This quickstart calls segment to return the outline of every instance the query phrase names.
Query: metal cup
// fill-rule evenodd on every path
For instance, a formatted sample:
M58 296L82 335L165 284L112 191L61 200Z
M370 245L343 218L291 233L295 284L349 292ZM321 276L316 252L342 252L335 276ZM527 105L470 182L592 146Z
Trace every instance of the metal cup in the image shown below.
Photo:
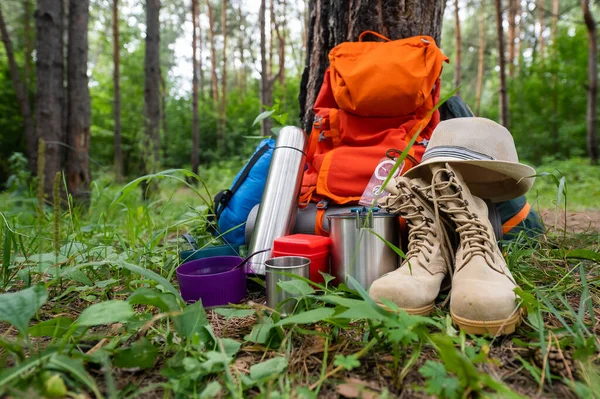
M274 308L281 302L286 301L281 307L279 311L282 316L286 316L292 313L298 301L294 300L294 295L284 291L276 284L281 281L283 282L295 280L295 278L281 273L287 273L297 275L308 279L310 274L310 259L303 257L289 256L268 259L265 263L267 300L267 306Z

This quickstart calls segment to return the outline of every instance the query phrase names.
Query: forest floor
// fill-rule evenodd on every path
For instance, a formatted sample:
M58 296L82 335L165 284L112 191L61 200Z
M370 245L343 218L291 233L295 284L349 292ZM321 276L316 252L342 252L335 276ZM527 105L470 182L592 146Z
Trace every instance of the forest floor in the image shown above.
M454 328L443 304L446 294L441 294L435 311L429 318L386 311L374 304L360 286L350 284L334 287L298 280L281 287L300 298L294 315L284 319L265 306L264 281L253 277L249 282L249 294L242 304L205 310L200 303L184 306L180 298L175 273L180 251L187 248L180 236L187 231L203 245L212 240L204 227L208 208L201 203L224 184L220 181L182 190L180 171L160 175L160 185L151 202L141 203L136 181L124 186L115 186L110 178L100 179L93 184L92 208L37 209L35 198L19 192L0 194L3 248L0 275L0 377L0 397L101 397L116 398L203 397L323 398L432 397L453 398L491 396L503 398L529 397L552 398L597 397L600 391L600 267L600 208L587 210L589 198L570 202L575 210L566 212L547 207L540 211L549 231L535 240L525 240L505 246L506 260L520 287L518 294L526 313L520 327L511 336L467 336Z

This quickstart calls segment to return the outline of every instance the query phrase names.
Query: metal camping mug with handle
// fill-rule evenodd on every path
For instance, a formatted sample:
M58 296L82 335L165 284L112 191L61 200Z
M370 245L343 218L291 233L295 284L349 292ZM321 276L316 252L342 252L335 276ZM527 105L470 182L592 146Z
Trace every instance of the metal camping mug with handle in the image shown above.
M282 316L286 316L292 313L298 301L292 299L295 296L283 290L278 286L278 282L282 282L295 280L294 277L282 274L285 273L296 275L308 279L310 275L310 259L304 257L292 256L286 256L268 259L265 263L267 300L267 306L275 309L280 302L288 300L281 307L279 311Z
M302 129L291 126L286 126L280 130L273 153L255 225L248 250L249 253L272 247L274 240L290 234L294 225L306 157L307 137ZM264 262L272 256L270 251L253 258L247 265L247 272L253 272L261 275L265 274Z
M396 269L400 258L393 249L377 236L378 235L397 247L399 243L399 221L397 215L380 212L370 212L364 209L354 209L349 213L331 215L327 217L330 223L331 253L331 270L338 283L346 283L347 277L352 276L363 288L368 289L374 280L387 273Z

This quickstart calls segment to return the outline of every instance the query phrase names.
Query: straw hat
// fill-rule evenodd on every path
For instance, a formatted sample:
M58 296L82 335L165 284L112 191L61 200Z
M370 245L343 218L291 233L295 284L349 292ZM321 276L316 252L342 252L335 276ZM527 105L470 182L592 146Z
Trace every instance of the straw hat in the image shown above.
M534 181L535 170L529 166L519 163L517 153L513 139L509 131L504 127L490 119L470 117L450 119L442 122L436 127L428 144L420 164L406 172L405 176L411 178L420 177L426 179L432 176L431 165L449 163L454 168L458 169L472 193L476 196L494 201L504 201L518 197L529 191Z

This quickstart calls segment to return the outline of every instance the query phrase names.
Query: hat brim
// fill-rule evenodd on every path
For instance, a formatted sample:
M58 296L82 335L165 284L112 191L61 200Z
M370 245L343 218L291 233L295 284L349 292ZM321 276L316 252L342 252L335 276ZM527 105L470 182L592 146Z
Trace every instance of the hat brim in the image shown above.
M431 165L448 163L459 171L472 194L481 198L497 202L510 200L526 194L531 188L535 180L536 171L532 167L518 163L493 160L463 160L450 157L438 157L429 159L407 171L404 175L409 178L421 178L430 181L432 177Z

